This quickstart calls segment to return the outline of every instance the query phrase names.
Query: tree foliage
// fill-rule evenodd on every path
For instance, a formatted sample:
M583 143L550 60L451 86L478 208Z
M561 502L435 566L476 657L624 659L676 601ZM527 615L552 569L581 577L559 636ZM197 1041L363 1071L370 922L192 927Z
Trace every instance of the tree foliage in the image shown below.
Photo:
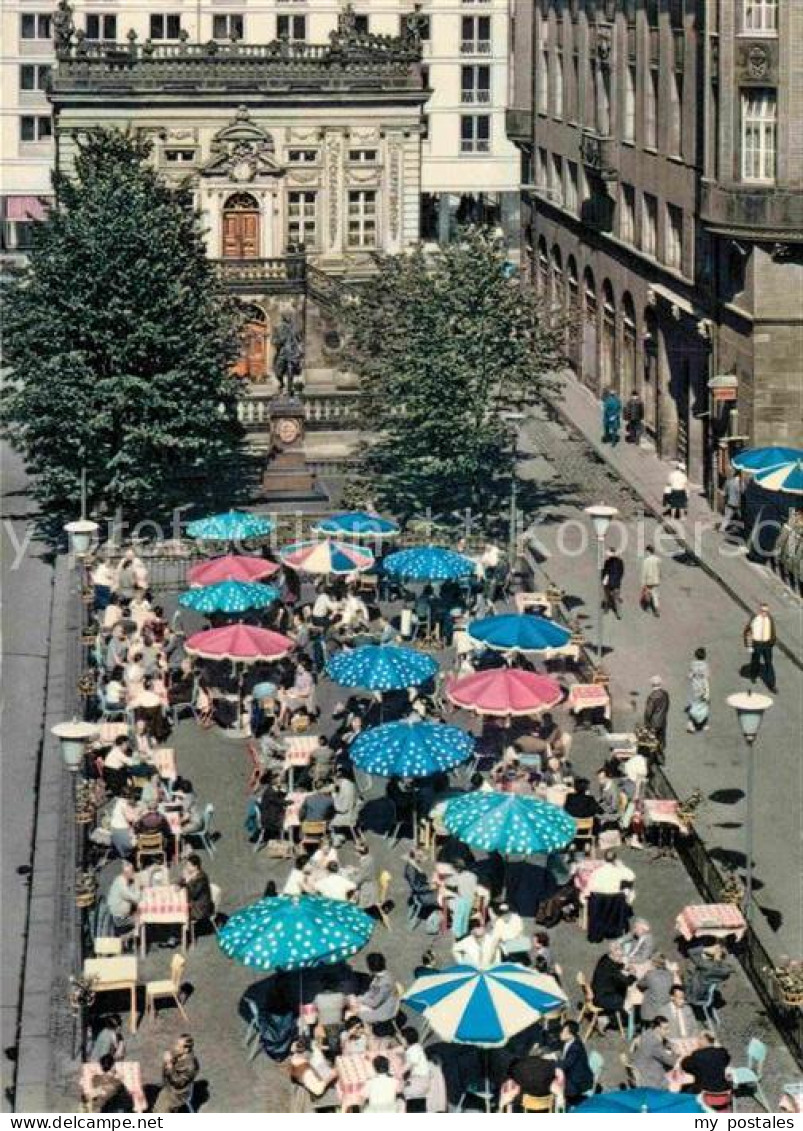
M479 516L492 513L508 485L514 453L505 412L522 410L542 392L562 363L566 328L509 269L503 246L487 229L469 228L462 233L460 241L427 253L421 248L410 254L378 258L378 273L359 295L346 296L341 312L346 331L349 364L359 377L362 426L369 433L356 480L356 493L371 494L377 503L403 516L422 514L429 508L435 515L470 508Z
M75 516L80 494L81 467L85 467L90 505L98 511L122 509L128 518L155 515L188 500L188 479L211 471L238 449L240 432L236 416L236 381L228 374L237 353L238 316L205 254L200 223L187 188L168 187L148 164L150 144L124 133L97 129L80 139L72 173L55 177L56 203L38 229L29 263L4 302L5 362L9 366L3 417L7 436L23 455L33 479L33 492L51 517Z

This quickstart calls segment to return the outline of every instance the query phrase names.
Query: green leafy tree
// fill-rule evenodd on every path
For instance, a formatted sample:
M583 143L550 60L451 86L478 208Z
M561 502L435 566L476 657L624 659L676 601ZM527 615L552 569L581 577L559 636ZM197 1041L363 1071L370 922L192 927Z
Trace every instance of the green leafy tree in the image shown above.
M71 175L55 176L56 204L38 228L29 264L6 294L4 305L6 392L2 415L7 436L23 455L33 479L33 491L48 518L74 517L80 496L81 469L85 468L90 508L98 513L122 510L127 518L155 516L192 499L190 482L210 475L238 449L240 434L236 413L237 382L229 373L237 352L238 316L205 253L200 224L187 187L169 188L148 163L150 144L125 133L97 129L81 137Z
M428 253L421 248L408 255L378 258L378 272L361 292L345 295L342 305L349 364L360 379L361 421L368 437L350 493L353 499L367 497L405 517L426 512L445 514L470 507L476 515L493 515L509 483L514 453L506 412L524 410L551 383L562 364L567 327L510 270L502 244L486 229L468 228L457 242Z

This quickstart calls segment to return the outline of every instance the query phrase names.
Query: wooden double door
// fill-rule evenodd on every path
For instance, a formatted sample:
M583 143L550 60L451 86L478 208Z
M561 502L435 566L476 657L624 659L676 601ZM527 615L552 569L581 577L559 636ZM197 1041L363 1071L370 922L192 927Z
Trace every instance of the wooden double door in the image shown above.
M250 194L237 194L227 200L222 213L222 254L224 259L252 259L259 258L261 253L261 218L258 203Z

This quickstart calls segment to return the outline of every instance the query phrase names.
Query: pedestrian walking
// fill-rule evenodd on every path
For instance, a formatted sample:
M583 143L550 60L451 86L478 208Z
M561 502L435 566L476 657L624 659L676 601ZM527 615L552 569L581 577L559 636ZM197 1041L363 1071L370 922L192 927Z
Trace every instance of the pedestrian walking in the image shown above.
M604 396L602 404L602 426L603 430L602 443L609 443L614 446L619 443L622 412L622 404L620 398L613 389L608 389Z
M762 603L756 615L749 621L744 630L744 645L751 650L751 657L749 677L754 684L760 675L767 687L773 694L777 692L776 677L773 662L773 650L777 639L775 623L766 603Z
M636 389L632 390L629 400L625 404L623 413L626 424L626 443L639 444L643 429L644 413L644 404Z
M680 519L688 508L688 479L686 473L685 466L682 462L678 462L670 474L664 493L665 512L669 514L676 519Z
M163 1085L157 1097L152 1110L156 1113L173 1113L190 1108L194 1083L200 1070L198 1061L194 1053L194 1040L189 1034L183 1034L177 1040L172 1049L165 1052L163 1060Z
M724 486L724 506L723 517L720 527L720 533L727 533L734 518L741 519L743 496L743 485L740 472L735 470L727 479Z
M660 603L661 563L652 545L647 545L641 569L641 589L640 602L642 609L646 611L651 610L654 616L660 617Z
M654 734L659 745L658 760L662 761L666 743L668 716L670 704L670 695L663 686L661 677L656 675L651 678L651 690L645 702L644 715L644 726Z
M602 568L601 576L604 597L603 606L603 611L612 611L618 619L621 619L621 588L624 572L624 562L620 555L614 550L609 550Z
M691 733L709 730L708 724L710 709L710 671L705 647L696 648L689 672L689 701L686 709L688 718L687 730Z

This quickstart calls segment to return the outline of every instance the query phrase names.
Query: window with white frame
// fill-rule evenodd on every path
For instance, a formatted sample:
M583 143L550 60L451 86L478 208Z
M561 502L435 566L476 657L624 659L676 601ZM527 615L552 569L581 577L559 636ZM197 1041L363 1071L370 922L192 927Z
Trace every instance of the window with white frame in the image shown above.
M375 148L353 148L348 150L348 158L349 162L357 164L376 164L378 160L378 150Z
M287 162L293 164L311 164L317 162L319 156L319 152L317 148L298 147L289 149L287 155Z
M491 99L490 94L491 71L489 65L467 65L461 67L461 102L465 104L472 104L489 103Z
M490 153L490 115L462 115L461 120L460 147L461 153Z
M22 115L19 121L21 142L39 142L49 140L52 136L52 120L50 116L40 115Z
M552 112L555 117L562 118L564 113L564 75L563 56L561 51L556 51L554 56L553 77L553 89Z
M150 39L159 41L180 39L181 33L181 13L151 13L150 18Z
M667 203L666 208L665 242L664 257L667 266L679 271L682 269L683 251L683 214L682 209Z
M241 41L244 37L244 17L242 13L213 14L213 39L223 41Z
M655 68L650 68L647 73L647 80L645 84L645 128L644 145L648 148L657 149L658 143L658 118L659 96L659 71Z
M622 137L625 142L634 143L636 135L636 95L637 87L635 66L629 64L624 71L624 93L622 127Z
M487 16L464 16L461 20L461 40L460 49L462 54L491 54L491 19Z
M46 64L22 64L19 69L19 90L25 92L46 91L51 72L51 66Z
M293 190L288 192L287 205L287 246L303 244L306 249L315 249L317 242L317 192L308 190L300 191Z
M643 200L641 234L641 247L645 254L655 256L657 252L658 204L656 197L648 193L643 193Z
M778 0L742 0L743 6L743 31L750 33L777 34L778 18Z
M302 42L306 41L307 33L307 22L306 15L297 15L281 14L277 16L277 37L280 39L285 39L296 42Z
M741 102L742 121L741 136L742 180L755 182L774 182L776 175L777 128L777 92L771 88L755 88L742 91Z
M52 39L51 24L51 15L44 13L25 13L20 14L20 38L26 40L48 40Z
M634 186L622 182L620 198L619 233L620 240L634 245L636 232L635 227L635 191Z
M360 248L375 247L377 243L377 192L373 190L352 190L348 192L347 237L348 246L352 248Z
M85 17L85 39L92 41L98 41L115 42L117 38L117 16L113 13L87 13Z

